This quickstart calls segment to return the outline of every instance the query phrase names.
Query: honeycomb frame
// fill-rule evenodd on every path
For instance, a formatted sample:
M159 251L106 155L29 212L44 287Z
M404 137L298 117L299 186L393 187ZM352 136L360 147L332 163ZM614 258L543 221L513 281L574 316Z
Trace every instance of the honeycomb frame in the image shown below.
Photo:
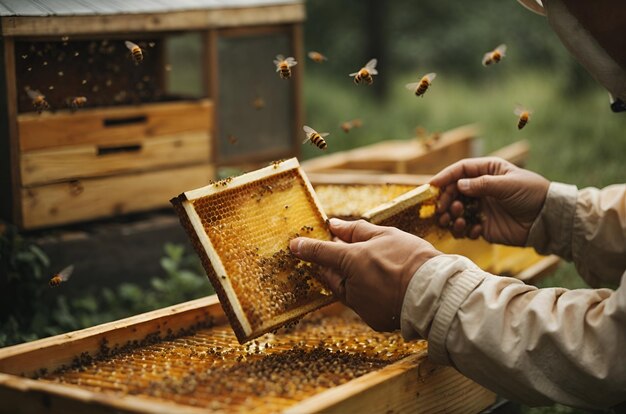
M440 192L438 188L428 184L424 184L397 197L390 201L372 209L366 212L362 216L363 219L377 225L392 226L404 231L423 237L432 227L438 197Z
M327 225L327 218L308 179L296 159L292 158L240 176L222 180L201 188L184 192L171 201L200 258L207 274L218 296L238 340L243 343L298 319L307 313L335 301L315 277L318 267L298 260L288 250L289 240L300 235L330 241L332 237ZM268 243L273 246L261 249L246 237L260 239L256 227L267 225L270 232L281 229ZM225 218L214 218L215 212L230 201ZM241 244L229 250L221 245L233 245L235 239ZM257 216L256 221L250 220L251 213ZM291 216L299 216L298 224ZM285 204L285 200L292 200L292 204Z

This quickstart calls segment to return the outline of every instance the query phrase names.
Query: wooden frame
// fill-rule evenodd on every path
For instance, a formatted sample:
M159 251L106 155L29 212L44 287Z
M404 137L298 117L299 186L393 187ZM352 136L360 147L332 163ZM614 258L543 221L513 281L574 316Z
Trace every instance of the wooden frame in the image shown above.
M38 381L24 377L35 373L42 368L52 370L62 365L71 363L74 357L84 352L96 354L104 337L112 347L135 340L140 341L148 335L158 332L164 335L168 329L177 330L187 328L210 317L217 324L227 323L216 296L204 298L102 325L82 330L11 347L0 350L0 397L4 401L1 410L27 412L121 412L162 413L169 412L198 413L207 411L192 407L139 396L105 394L76 387ZM340 412L358 412L362 409L381 411L429 413L435 411L478 412L495 402L495 395L460 374L452 368L435 366L428 359L424 351L405 358L397 362L309 398L286 409L287 413ZM343 308L339 305L319 312L338 312Z
M88 34L107 32L125 32L133 30L138 30L146 32L188 30L199 30L226 27L258 25L270 25L303 21L305 16L305 6L301 3L255 7L249 7L218 9L204 9L183 11L129 14L110 14L75 16L47 16L43 18L36 16L16 16L4 17L0 19L3 36L31 36L56 34L61 35Z

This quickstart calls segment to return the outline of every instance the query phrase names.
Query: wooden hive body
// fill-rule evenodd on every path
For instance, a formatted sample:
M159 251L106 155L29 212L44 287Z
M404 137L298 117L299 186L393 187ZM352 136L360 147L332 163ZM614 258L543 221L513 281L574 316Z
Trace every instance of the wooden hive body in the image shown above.
M12 1L0 1L0 187L0 217L25 229L45 228L167 207L169 197L186 189L200 187L216 176L216 167L297 156L299 146L301 67L293 67L293 79L284 83L271 69L258 75L257 67L266 66L277 52L301 58L301 23L304 19L304 4L298 0L252 0L228 3L203 0L172 2L143 1L110 3L97 1L66 2ZM38 114L28 91L39 91L50 107ZM256 81L266 106L261 110L254 109L250 94ZM143 49L143 61L136 65L125 43L128 39ZM88 99L82 108L73 107L70 102L79 95ZM232 134L239 140L235 146L229 141ZM235 59L244 55L246 65ZM286 126L276 132L275 124Z
M212 412L288 412L293 413L332 412L398 412L427 413L435 411L477 413L495 402L495 395L460 374L452 368L435 366L428 361L425 341L404 343L398 333L381 334L372 331L339 304L319 311L288 331L266 335L247 345L238 345L215 295L107 324L0 350L0 412L80 412L189 413Z

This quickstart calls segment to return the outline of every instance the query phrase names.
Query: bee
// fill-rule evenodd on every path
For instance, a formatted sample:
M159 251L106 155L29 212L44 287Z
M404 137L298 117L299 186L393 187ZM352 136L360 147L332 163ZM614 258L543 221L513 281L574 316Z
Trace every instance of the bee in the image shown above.
M357 72L350 74L349 76L354 77L354 83L358 84L362 82L366 83L370 86L373 82L373 77L371 76L379 74L375 68L377 64L377 59L371 59L366 65Z
M302 142L303 144L309 141L313 144L317 146L319 149L324 150L327 148L327 144L324 138L330 134L328 133L319 133L310 127L305 125L303 129L306 135L306 139Z
M86 104L87 100L88 99L84 96L78 96L71 98L69 101L69 106L72 111L74 111L82 107Z
M347 133L354 128L360 128L362 125L362 121L359 119L354 119L354 120L343 122L340 126L341 129L346 133Z
M482 61L483 66L487 66L496 63L500 62L504 56L507 48L505 44L501 44L495 49L491 51L484 54Z
M33 106L39 114L45 110L49 109L49 105L45 98L43 94L37 90L27 89L26 88L26 92L32 101Z
M238 138L232 134L229 134L227 137L228 140L231 145L236 145L238 142Z
M135 65L138 65L143 59L144 58L142 49L136 44L130 41L125 41L125 45L130 51L132 58L135 63Z
M266 105L266 104L263 98L259 96L258 96L252 101L252 105L256 110L260 110L263 109Z
M519 117L517 126L519 131L520 130L526 126L526 125L529 121L532 111L526 109L520 105L518 105L514 110L514 114Z
M276 66L276 71L279 72L281 79L289 79L291 76L291 67L295 66L297 63L293 57L289 57L285 59L282 55L277 55L275 60L273 61Z
M308 57L312 60L317 63L321 63L327 60L328 60L327 57L316 51L311 51L308 53Z
M436 73L428 73L421 78L419 82L411 83L405 85L406 88L414 92L416 96L423 96L430 86L432 82L436 77Z
M57 287L63 282L67 281L73 272L74 268L74 265L70 265L65 268L53 276L49 281L50 288L51 287Z

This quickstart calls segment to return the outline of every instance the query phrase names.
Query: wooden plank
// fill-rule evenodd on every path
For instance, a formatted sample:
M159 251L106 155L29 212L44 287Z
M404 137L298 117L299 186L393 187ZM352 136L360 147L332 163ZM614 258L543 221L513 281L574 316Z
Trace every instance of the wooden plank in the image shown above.
M303 46L304 45L302 24L298 23L291 26L291 40L292 54L299 64L293 68L294 72L292 93L294 116L292 129L293 131L293 142L292 146L293 150L291 156L299 157L301 153L301 129L304 124L303 87L304 72L305 60Z
M160 401L152 401L128 395L116 395L114 399L108 394L94 392L76 387L69 387L57 384L21 378L0 373L0 400L2 404L0 412L5 413L36 414L40 413L55 414L78 413L100 414L137 413L168 414L172 413L191 414L204 414L207 410Z
M17 98L15 64L15 51L13 38L1 39L3 64L0 70L0 79L4 79L0 87L0 191L0 216L10 222L17 223L21 221L21 210L18 197L20 182L20 172L18 166L19 155L18 150L18 136L16 120L17 114Z
M214 167L209 165L196 165L183 168L167 169L153 172L139 173L103 178L95 178L41 186L23 189L21 193L23 216L23 227L28 229L64 224L91 219L115 216L132 212L168 207L170 198L190 188L197 188L206 185L210 179L214 177Z
M321 393L285 410L285 414L323 413L359 413L363 412L392 413L429 413L436 412L477 413L495 403L496 395L465 377L453 368L436 366L427 359L425 354L418 354L406 358L376 372L365 375L350 382Z
M149 139L138 139L135 145L117 146L112 147L87 145L64 147L58 149L30 151L22 154L20 164L23 187L90 177L106 176L118 173L140 171L152 169L159 167L169 167L206 162L210 161L210 148L209 133L205 131L174 134L170 136L161 136Z
M499 149L488 155L490 156L499 157L504 159L518 166L523 167L526 163L528 159L530 151L530 143L526 140L515 141L514 143Z
M8 16L2 17L2 36L42 36L124 32L153 32L157 31L196 30L253 25L267 25L291 23L304 21L305 15L305 8L303 2L294 4L269 5L261 7L251 7L174 11L158 13L109 14L105 15L73 16Z
M23 114L18 117L20 144L20 150L24 152L33 150L63 146L85 144L108 145L134 143L144 138L201 130L209 131L212 125L213 113L213 103L207 99L196 102L181 102L107 108L87 109L74 113L65 111L54 114Z
M205 32L203 36L203 63L204 67L203 84L206 89L205 91L212 102L217 102L219 95L219 64L218 41L218 32L215 28ZM212 122L210 132L213 138L211 142L211 151L212 159L215 163L219 149L219 117L216 109L212 114Z
M206 297L119 320L72 332L0 349L0 372L5 374L22 375L30 376L42 368L52 371L64 365L72 364L72 359L84 351L94 355L100 350L102 340L106 338L108 347L121 346L130 341L143 339L148 335L154 333L166 334L168 329L176 332L181 329L185 329L211 316L216 324L222 324L227 322L216 295Z

